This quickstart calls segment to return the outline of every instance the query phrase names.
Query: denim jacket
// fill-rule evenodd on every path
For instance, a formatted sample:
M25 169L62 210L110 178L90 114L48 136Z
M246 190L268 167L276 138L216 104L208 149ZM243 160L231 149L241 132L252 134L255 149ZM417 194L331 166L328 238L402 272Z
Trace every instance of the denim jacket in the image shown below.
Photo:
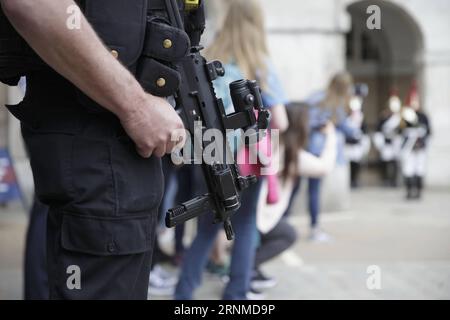
M325 92L318 92L307 99L306 101L309 106L309 138L307 150L316 156L320 156L324 147L326 136L319 130L328 120L332 118L332 111L325 108L321 108L319 105L321 101L325 98ZM360 128L354 127L348 119L347 115L343 106L336 109L336 116L337 120L336 124L337 136L337 165L344 165L346 161L344 153L345 142L346 138L353 138L357 139L362 133Z

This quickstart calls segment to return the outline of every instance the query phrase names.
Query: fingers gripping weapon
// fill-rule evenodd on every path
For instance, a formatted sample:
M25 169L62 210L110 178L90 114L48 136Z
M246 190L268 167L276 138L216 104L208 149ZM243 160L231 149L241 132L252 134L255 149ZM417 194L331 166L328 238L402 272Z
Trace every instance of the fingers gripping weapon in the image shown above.
M200 139L195 134L194 124L200 122L204 129L218 129L225 137L227 129L247 129L252 128L257 136L256 140L260 139L259 132L268 128L270 117L270 113L263 108L260 89L256 81L240 80L230 84L231 95L235 110L234 114L227 115L222 101L216 97L213 85L214 80L225 74L224 68L220 62L216 61L208 63L200 53L202 48L198 43L204 24L204 16L201 11L193 12L197 10L203 10L203 4L195 0L186 0L184 9L185 15L182 20L179 6L180 2L173 0L164 0L171 26L189 32L191 46L187 54L173 65L174 69L180 74L180 80L178 88L174 94L177 110L183 121L186 128L194 139ZM166 217L166 226L172 227L207 212L214 212L214 223L223 222L225 231L228 239L233 239L234 235L230 219L233 214L241 205L241 192L252 184L256 182L256 176L240 176L239 170L233 159L229 159L232 154L225 138L224 145L215 141L206 142L201 139L195 143L200 143L205 148L211 144L217 144L214 150L220 150L222 154L219 161L212 163L202 162L201 166L208 189L207 193L168 210Z

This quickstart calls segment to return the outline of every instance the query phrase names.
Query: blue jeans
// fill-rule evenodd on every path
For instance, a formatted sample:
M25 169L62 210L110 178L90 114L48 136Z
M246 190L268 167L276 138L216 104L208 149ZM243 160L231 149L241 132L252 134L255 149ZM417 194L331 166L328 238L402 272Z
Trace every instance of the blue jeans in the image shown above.
M314 178L310 178L309 180L308 187L308 203L311 222L311 227L316 227L318 223L318 218L320 211L320 191L321 179Z
M261 178L257 184L253 185L242 193L242 204L240 209L236 212L232 218L233 225L235 233L235 241L232 250L230 272L230 279L223 293L223 299L230 300L245 300L250 284L251 274L253 267L255 257L257 241L256 216L257 203L261 186ZM175 299L180 300L188 300L192 299L194 290L201 284L203 269L204 271L211 250L222 224L212 224L212 214L207 214L199 217L197 234L191 246L185 254L179 281L176 288Z

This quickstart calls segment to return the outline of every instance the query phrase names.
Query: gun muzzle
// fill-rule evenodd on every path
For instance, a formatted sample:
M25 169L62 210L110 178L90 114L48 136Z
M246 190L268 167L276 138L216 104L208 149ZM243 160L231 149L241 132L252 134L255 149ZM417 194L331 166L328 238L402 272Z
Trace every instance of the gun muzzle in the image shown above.
M168 228L174 227L179 224L183 223L204 213L211 211L210 200L209 195L204 195L195 198L184 203L174 208L168 210L165 221Z

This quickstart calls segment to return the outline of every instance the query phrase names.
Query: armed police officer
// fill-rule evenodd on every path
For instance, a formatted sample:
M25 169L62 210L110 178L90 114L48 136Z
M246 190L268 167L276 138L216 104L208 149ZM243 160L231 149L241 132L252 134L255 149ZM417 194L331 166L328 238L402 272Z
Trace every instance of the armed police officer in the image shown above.
M172 150L174 143L171 138L172 131L183 128L183 123L173 108L166 100L147 93L135 78L139 68L138 61L143 49L147 18L148 0L109 0L81 1L86 17L81 14L80 27L72 30L67 27L68 8L77 5L73 0L0 0L3 11L14 27L44 62L42 67L27 73L27 91L24 101L19 105L8 108L21 121L23 134L30 156L37 195L41 201L49 206L47 245L50 299L146 299L148 280L157 211L162 195L162 175L159 158ZM164 86L164 79L158 79L158 85Z

